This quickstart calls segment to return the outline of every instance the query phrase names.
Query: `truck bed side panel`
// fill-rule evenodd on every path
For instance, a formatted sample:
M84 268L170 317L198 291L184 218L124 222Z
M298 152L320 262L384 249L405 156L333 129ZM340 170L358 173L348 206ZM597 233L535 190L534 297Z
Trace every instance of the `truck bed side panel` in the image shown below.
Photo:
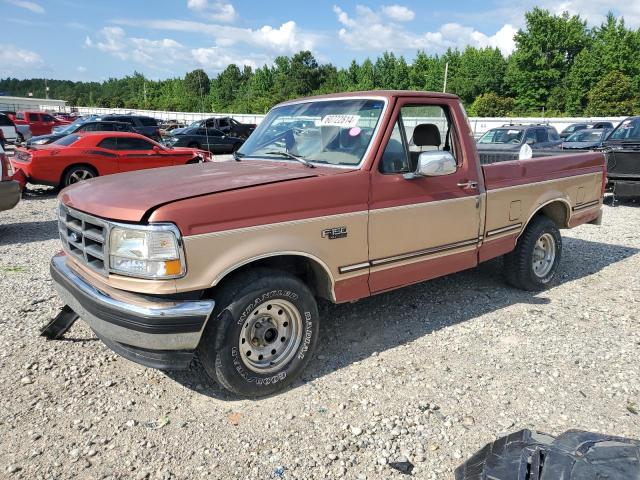
M484 261L511 251L515 246L517 239L535 213L541 209L555 220L559 228L570 228L594 219L598 216L602 202L602 186L604 171L604 156L599 153L584 153L491 164L482 167L485 180L486 194L486 217L483 244L479 253L479 261Z

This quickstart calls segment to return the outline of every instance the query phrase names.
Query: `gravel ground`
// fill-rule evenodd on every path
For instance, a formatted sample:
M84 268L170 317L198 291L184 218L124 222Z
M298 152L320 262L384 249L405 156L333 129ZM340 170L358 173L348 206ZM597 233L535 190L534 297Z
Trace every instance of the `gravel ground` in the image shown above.
M523 428L533 428L555 434L574 428L640 438L639 308L640 304L640 209L636 203L606 208L603 226L584 226L564 233L564 251L558 287L536 295L507 288L500 277L501 261L491 261L480 268L347 305L322 305L323 323L319 350L299 383L285 393L258 401L236 400L208 383L198 367L176 374L142 368L109 352L80 321L59 341L46 342L37 331L60 307L48 274L48 260L59 248L55 220L55 196L49 189L31 190L14 210L0 214L0 478L286 478L402 478L387 463L405 457L415 464L414 478L452 478L453 469L494 437Z

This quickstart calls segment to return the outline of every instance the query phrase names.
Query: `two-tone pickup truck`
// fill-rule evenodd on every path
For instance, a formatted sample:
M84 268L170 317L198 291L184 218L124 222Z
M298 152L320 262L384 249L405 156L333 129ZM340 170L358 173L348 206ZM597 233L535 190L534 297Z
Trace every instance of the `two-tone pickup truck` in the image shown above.
M403 91L372 91L324 96L287 102L274 107L237 153L235 161L165 168L94 179L63 190L59 197L59 228L64 250L52 259L51 275L69 314L77 313L110 348L129 359L151 367L170 369L188 367L196 351L209 377L236 394L253 397L270 394L290 384L303 370L317 344L320 320L315 299L322 298L335 302L351 302L382 292L470 268L495 257L504 256L506 280L518 288L537 291L552 283L560 262L563 244L559 230L589 222L600 223L606 165L600 152L480 165L471 128L459 99L454 95Z

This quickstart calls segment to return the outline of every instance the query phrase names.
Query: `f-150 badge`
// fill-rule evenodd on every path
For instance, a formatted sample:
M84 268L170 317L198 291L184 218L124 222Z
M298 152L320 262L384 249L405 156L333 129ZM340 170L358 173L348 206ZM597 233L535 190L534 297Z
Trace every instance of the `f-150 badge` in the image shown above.
M338 227L330 228L326 229L321 232L321 237L330 239L330 240L342 238L347 238L347 227Z

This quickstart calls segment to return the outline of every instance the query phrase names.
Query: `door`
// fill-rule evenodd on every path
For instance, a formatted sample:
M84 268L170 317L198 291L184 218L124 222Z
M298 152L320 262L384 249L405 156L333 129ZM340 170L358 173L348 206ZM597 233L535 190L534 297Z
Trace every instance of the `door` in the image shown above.
M45 135L51 133L50 131L46 131L46 129L41 120L40 114L36 113L27 113L27 122L29 125L33 136Z
M117 137L117 142L116 149L118 153L118 164L120 172L124 172L173 165L173 157L162 150L154 150L155 144L143 138L127 137Z
M466 135L470 132L463 117L456 118L451 107L456 100L442 99L429 99L419 100L408 98L398 100L394 112L394 117L385 134L387 139L371 171L371 186L369 232L370 290L378 292L476 266L480 226L480 196L477 160L469 157L471 150L463 151L459 133L464 122ZM454 156L457 166L455 173L441 176L423 177L412 177L422 151L447 150Z
M57 125L58 123L54 117L52 115L44 113L40 115L41 119L41 124L44 132L47 132L44 134L50 134L52 131L53 127Z

